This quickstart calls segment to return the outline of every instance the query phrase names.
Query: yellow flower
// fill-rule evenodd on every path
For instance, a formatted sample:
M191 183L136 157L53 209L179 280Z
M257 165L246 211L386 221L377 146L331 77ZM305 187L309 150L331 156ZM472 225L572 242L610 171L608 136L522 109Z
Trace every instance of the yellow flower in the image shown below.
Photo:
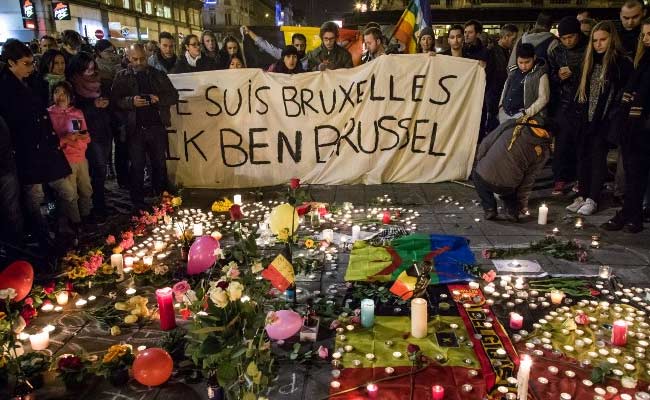
M0 320L4 320L6 318L6 314L5 312L1 312L0 310Z
M69 279L82 279L86 277L87 275L87 270L82 266L75 266L75 267L68 271L67 274Z
M182 203L182 198L180 197L173 197L171 201L171 205L174 207L179 207Z
M101 272L106 275L109 275L113 273L114 269L112 265L107 264L103 264L102 267Z
M127 324L132 324L137 322L138 320L138 316L134 315L128 315L124 318L124 322Z
M306 239L304 243L305 247L309 249L313 248L315 245L315 244L314 240L310 239Z
M277 235L277 240L282 241L287 241L289 238L289 229L287 228L283 228Z
M118 246L117 246L112 250L114 254L121 254L123 251L122 247Z
M223 201L216 201L213 203L211 208L213 212L228 212L233 204L229 199L225 198L224 197Z
M140 262L133 264L133 269L134 273L138 274L142 274L147 272L149 270L149 266L141 262Z
M121 334L121 330L119 326L115 325L110 328L110 332L111 336L118 336Z
M257 273L261 272L264 268L261 262L257 262L252 265L251 270L253 273Z

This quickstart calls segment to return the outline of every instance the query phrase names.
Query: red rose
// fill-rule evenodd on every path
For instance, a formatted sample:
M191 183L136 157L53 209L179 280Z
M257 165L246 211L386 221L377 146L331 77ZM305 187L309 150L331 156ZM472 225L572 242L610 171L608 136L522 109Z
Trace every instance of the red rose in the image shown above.
M191 314L191 311L187 308L185 308L180 310L180 313L183 319L183 320L187 320L190 318Z
M290 181L290 186L292 190L295 190L299 188L300 186L300 179L298 178L291 178Z
M26 324L26 326L29 326L33 317L37 314L36 310L32 305L26 304L25 304L20 312L20 314L23 318Z
M66 282L66 286L65 290L69 292L73 292L74 291L74 287L72 282Z
M53 293L56 285L54 281L52 281L43 286L43 292L48 295Z
M409 343L407 347L407 352L410 353L415 353L419 351L420 351L420 347L418 345Z
M575 322L580 325L587 325L589 322L589 317L585 314L578 314L575 318Z
M226 290L228 288L229 284L229 282L224 280L220 280L219 282L218 280L216 287L221 288L221 289Z
M308 212L310 211L311 207L311 205L309 204L304 204L295 208L299 216L303 216Z
M231 221L239 221L243 218L243 214L239 205L235 204L231 206L230 211L229 209Z
M58 365L58 369L61 370L76 370L81 369L82 365L81 359L79 357L75 356L70 356L59 359Z

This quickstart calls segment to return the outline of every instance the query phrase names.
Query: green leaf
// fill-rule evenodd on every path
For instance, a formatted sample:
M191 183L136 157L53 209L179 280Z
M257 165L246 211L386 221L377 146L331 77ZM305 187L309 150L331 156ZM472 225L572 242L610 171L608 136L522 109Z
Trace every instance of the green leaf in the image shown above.
M191 330L190 329L190 333L195 334L205 334L215 332L220 332L225 330L225 328L220 326L218 327L207 327Z
M246 353L248 349L246 347L242 347L232 354L231 358L234 359L235 359L241 356L245 353Z

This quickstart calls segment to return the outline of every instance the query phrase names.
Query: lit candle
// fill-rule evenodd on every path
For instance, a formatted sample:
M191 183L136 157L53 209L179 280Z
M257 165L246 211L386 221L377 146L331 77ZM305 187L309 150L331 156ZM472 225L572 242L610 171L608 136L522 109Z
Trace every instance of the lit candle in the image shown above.
M577 218L575 222L574 228L575 227L577 229L582 229L583 227L583 222L581 218Z
M420 298L416 298L411 301L411 335L416 338L423 338L427 336L427 300Z
M524 355L520 358L520 362L519 369L517 375L517 399L528 399L528 385L532 363L532 359L528 355Z
M614 322L612 329L611 344L617 346L625 346L627 342L628 326L627 322L623 320L618 320Z
M443 386L439 385L436 385L432 386L432 399L435 400L443 400L445 391Z
M35 334L29 336L30 343L32 348L32 350L36 351L41 350L46 350L49 345L49 331L44 330L39 333Z
M539 207L538 212L538 224L542 225L546 225L547 224L548 212L548 207L544 204L543 204Z
M62 306L67 304L69 299L69 296L68 291L64 290L56 293L56 298L57 304Z
M123 262L124 260L124 268L129 268L129 272L131 268L132 270L134 260L132 256L125 256Z
M369 383L366 388L368 392L369 398L377 398L378 390L378 385L374 383Z
M116 273L119 275L123 275L124 271L123 270L124 264L123 255L121 254L112 254L110 258L111 262L111 265Z
M520 277L516 279L515 285L515 289L519 289L520 290L524 288L524 281L522 277Z
M564 292L560 290L552 290L550 295L552 304L558 305L561 304L564 297Z
M553 235L555 235L559 234L559 228L555 227L554 227L552 231Z
M239 194L235 194L233 198L233 203L236 205L242 205L242 196Z
M478 282L470 281L469 284L469 288L472 289L478 289L480 286Z
M510 328L515 329L513 330L518 330L522 329L523 325L523 316L517 313L514 312L510 314Z
M361 325L366 328L371 328L374 324L374 313L375 305L373 299L363 299L361 302Z
M610 266L606 265L601 265L599 268L599 277L605 279L609 279L611 272Z
M149 255L143 257L143 261L144 265L151 266L152 266L153 262L153 256Z
M54 305L51 302L47 301L49 302L45 303L41 306L41 310L45 312L48 312L53 310L54 309Z
M195 223L193 226L193 235L196 237L202 236L203 234L203 224L201 223Z
M322 239L327 241L329 242L333 242L333 237L334 233L332 229L324 229L322 232Z
M78 299L75 304L77 308L82 308L87 304L87 300L83 299Z
M165 242L160 240L158 240L154 242L154 250L158 252L163 250L165 246Z
M351 238L352 243L353 243L360 238L359 237L361 229L359 225L353 225L352 228L352 240Z
M163 331L170 330L176 327L175 318L175 311L173 305L173 291L170 287L166 287L161 289L156 290L156 295L158 304L160 319L160 326Z
M132 295L136 293L136 289L134 288L128 288L125 292L128 296Z

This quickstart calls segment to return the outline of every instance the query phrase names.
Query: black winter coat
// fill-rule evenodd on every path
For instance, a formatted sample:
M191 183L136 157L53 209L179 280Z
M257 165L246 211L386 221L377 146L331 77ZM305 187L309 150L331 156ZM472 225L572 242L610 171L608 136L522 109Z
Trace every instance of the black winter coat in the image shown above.
M549 76L551 92L551 100L549 103L549 108L552 114L569 109L574 103L576 92L580 79L583 59L585 51L589 42L588 38L580 33L580 38L578 43L574 48L568 49L560 43L548 52L549 72ZM564 80L559 79L559 70L563 67L569 67L572 73L571 77Z
M42 184L63 178L71 173L70 167L59 145L58 136L54 133L44 101L39 87L34 86L37 80L28 80L24 84L7 68L0 68L0 75L0 106L0 115L5 121L10 133L15 152L17 171L21 184Z
M197 62L196 67L191 66L187 61L186 56L183 54L177 58L176 64L170 73L172 74L187 73L217 70L218 66L214 59L210 57L203 55L199 58Z

